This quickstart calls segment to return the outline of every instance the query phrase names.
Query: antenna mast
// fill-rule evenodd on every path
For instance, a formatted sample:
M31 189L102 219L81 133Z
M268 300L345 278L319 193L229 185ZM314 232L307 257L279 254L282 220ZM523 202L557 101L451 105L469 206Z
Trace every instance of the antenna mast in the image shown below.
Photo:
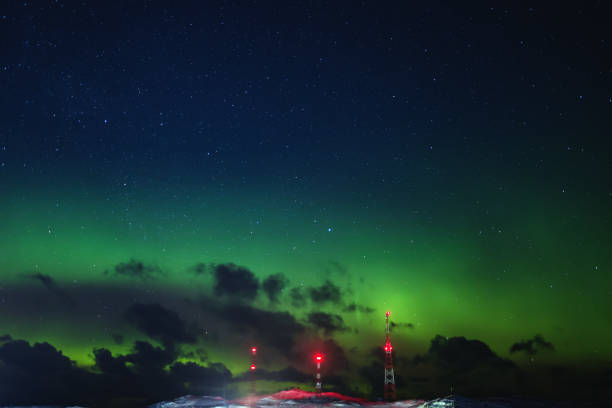
M396 397L394 374L392 355L392 349L393 349L390 338L390 332L389 323L390 311L385 312L386 324L386 337L384 349L385 351L385 369L384 392L384 400L394 400Z

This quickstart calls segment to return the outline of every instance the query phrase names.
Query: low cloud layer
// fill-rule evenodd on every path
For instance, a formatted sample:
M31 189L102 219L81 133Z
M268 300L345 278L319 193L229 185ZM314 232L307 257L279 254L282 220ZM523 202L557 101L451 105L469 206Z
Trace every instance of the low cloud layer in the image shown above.
M143 281L149 281L157 279L159 277L165 275L159 267L152 265L146 265L145 263L132 259L129 261L120 263L114 267L113 272L114 276L122 276ZM105 270L105 274L109 274L109 272Z
M546 340L540 335L535 335L532 339L522 340L513 344L510 349L510 353L524 352L529 355L535 355L544 350L550 351L554 351L554 347L552 343Z
M307 315L308 324L309 323L313 326L318 329L322 329L326 336L332 335L336 332L343 331L347 331L348 327L345 325L343 320L341 316L336 314L330 314L322 312L314 312Z
M133 407L190 393L218 395L234 382L244 380L243 371L231 374L223 364L215 360L216 350L247 350L252 343L260 347L258 378L273 381L293 381L312 384L312 355L319 350L326 355L324 367L326 383L331 389L371 398L382 395L381 378L385 353L377 346L368 354L361 346L348 350L333 337L350 331L353 319L372 319L374 310L354 302L347 304L343 298L344 292L330 280L319 286L300 286L285 290L286 282L283 275L270 275L261 283L249 269L231 264L209 264L191 278L204 283L185 297L186 292L142 287L143 280L138 273L130 286L64 285L43 274L25 276L30 285L6 291L5 297L15 318L26 319L37 316L64 320L74 326L83 327L95 316L97 327L108 328L99 343L91 345L91 355L95 359L93 367L78 367L62 350L62 345L19 340L7 330L0 337L0 404L58 404L90 406L111 406L115 401L129 399ZM399 396L403 398L439 396L451 389L466 395L510 395L526 389L534 394L545 393L552 385L530 385L540 383L512 361L499 356L485 343L476 339L436 336L425 353L412 357L412 349L398 340L415 328L411 323L390 321L392 330L396 331L394 357ZM600 379L610 377L605 371L584 375L558 367L545 373L552 378L551 384L576 384L575 394L596 394ZM530 355L554 349L552 343L538 335L512 344L510 352ZM78 307L67 315L63 297L70 298ZM295 302L299 303L299 308L289 307Z
M60 302L67 307L74 307L75 303L74 299L65 291L59 287L55 281L51 276L40 273L34 273L36 274L26 275L29 279L40 282L51 293L53 293Z
M127 321L152 339L158 340L167 345L178 343L194 343L196 340L196 333L202 331L194 327L188 328L185 322L180 318L176 312L167 309L157 303L151 304L134 303L125 311L124 316Z

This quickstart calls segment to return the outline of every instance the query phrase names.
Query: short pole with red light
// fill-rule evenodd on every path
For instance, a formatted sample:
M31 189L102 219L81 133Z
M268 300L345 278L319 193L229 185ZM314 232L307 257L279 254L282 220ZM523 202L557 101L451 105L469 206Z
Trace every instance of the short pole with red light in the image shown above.
M321 372L320 371L322 361L323 362L324 358L323 354L318 352L314 355L314 359L317 367L316 376L315 390L317 394L320 394L322 391Z

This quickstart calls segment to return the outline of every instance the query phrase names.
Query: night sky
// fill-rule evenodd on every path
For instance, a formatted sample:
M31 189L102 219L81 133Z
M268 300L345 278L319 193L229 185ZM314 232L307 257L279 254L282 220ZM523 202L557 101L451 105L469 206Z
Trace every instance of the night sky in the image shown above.
M455 392L465 395L522 395L561 399L601 396L612 379L612 220L612 94L609 17L603 2L546 3L488 2L214 2L102 2L42 1L4 2L0 7L0 403L87 403L102 406L132 406L188 394L240 396L248 391L249 346L258 345L258 391L268 392L294 386L313 390L312 352L325 351L324 388L374 399L382 395L385 311L390 309L398 398L430 398Z

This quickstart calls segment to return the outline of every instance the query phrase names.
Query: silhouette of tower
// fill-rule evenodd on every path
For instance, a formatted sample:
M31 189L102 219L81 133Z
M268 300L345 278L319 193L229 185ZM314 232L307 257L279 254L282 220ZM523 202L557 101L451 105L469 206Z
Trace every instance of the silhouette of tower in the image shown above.
M316 373L316 378L315 391L318 395L322 392L321 371L320 373L321 364L323 360L323 354L321 353L316 353L314 357L314 358L316 365L317 370Z
M392 355L392 350L393 348L391 343L390 336L389 323L390 311L385 312L386 322L386 337L384 349L385 353L385 368L384 391L384 396L383 394L385 400L394 400L396 397L394 374Z

